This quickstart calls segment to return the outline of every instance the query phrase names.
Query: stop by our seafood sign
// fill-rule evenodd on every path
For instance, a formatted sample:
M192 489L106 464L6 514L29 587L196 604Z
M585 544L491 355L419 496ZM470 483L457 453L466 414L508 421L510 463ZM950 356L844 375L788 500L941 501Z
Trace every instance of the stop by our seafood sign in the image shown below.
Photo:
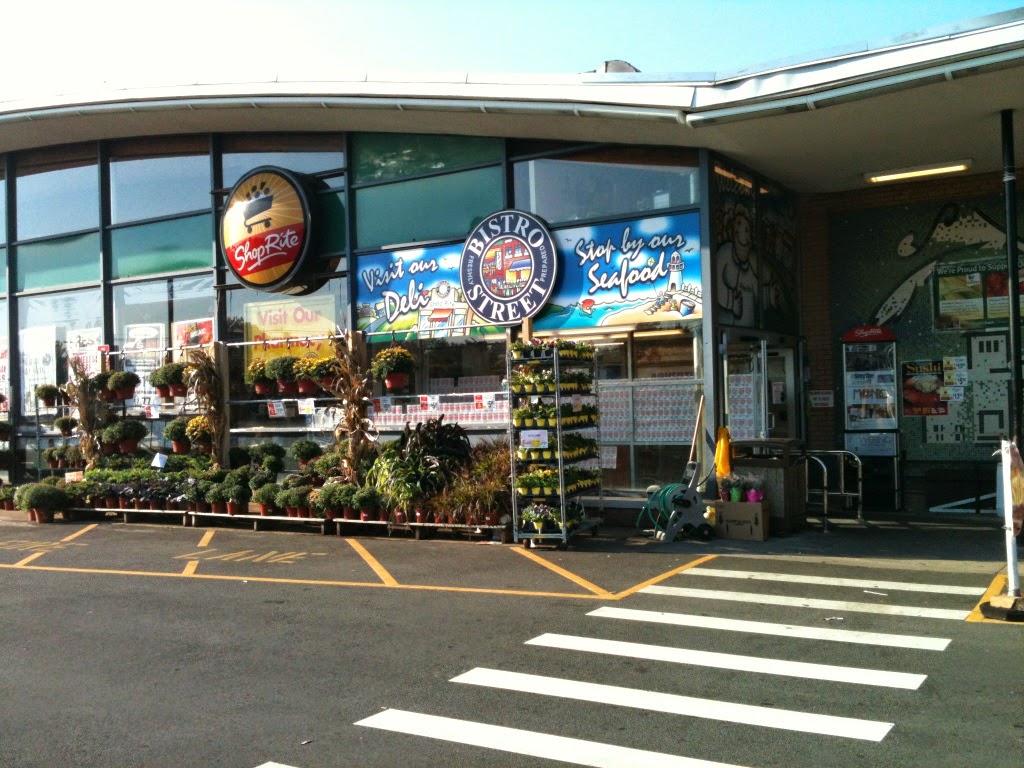
M230 193L222 219L221 242L228 266L243 285L259 290L280 291L290 288L300 274L310 239L310 220L308 199L301 183L295 175L282 169L262 167L251 171L240 179Z

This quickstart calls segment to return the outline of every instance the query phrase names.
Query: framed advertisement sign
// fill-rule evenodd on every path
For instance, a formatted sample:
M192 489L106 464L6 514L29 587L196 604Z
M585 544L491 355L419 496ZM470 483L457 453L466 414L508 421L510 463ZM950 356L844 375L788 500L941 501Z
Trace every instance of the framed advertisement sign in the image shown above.
M874 341L867 342L843 343L845 406L845 428L849 431L897 430L897 396L895 362L895 341Z
M395 334L396 339L444 337L499 332L501 323L518 322L535 311L533 329L543 331L622 326L699 319L703 314L699 229L699 214L695 212L553 231L552 236L557 255L557 268L542 258L525 258L525 249L509 238L484 241L478 227L467 243L360 255L357 268L356 309L358 327L370 334ZM496 315L494 305L497 294L505 294L515 307ZM526 246L542 240L528 226L523 229Z

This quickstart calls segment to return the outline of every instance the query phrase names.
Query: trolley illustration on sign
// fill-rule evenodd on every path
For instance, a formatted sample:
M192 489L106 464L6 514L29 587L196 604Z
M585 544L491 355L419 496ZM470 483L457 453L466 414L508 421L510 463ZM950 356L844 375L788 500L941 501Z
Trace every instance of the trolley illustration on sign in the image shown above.
M265 229L269 229L271 225L271 217L268 215L261 219L259 217L267 212L272 208L274 197L271 193L251 200L246 202L243 208L243 223L248 233L252 234L254 228L262 224Z

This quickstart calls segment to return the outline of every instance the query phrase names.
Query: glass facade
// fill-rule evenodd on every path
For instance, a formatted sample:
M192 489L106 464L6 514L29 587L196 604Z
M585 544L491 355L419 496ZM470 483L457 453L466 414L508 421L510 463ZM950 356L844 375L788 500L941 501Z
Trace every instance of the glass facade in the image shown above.
M617 300L618 320L607 329L582 296L630 290L608 257L606 275L576 263L579 299L567 292L551 312L577 306L585 311L566 324L551 316L537 326L539 336L590 339L596 346L600 404L611 409L602 455L606 478L619 488L637 488L685 460L691 437L687 430L666 431L666 421L690 416L681 402L698 395L702 384L699 355L700 316L679 299L682 259L697 259L695 237L670 234L685 230L703 201L694 152L649 148L579 148L565 142L508 142L493 138L397 134L250 134L129 139L12 155L13 179L0 175L18 203L11 243L0 242L0 253L10 254L14 284L0 288L15 305L20 331L10 342L20 366L14 413L22 439L15 452L25 477L38 472L41 443L35 424L48 425L57 413L34 399L35 385L67 381L69 355L80 357L90 370L124 367L142 374L183 355L186 347L215 340L225 343L232 445L272 440L287 443L301 435L324 442L332 436L331 400L324 392L311 394L300 414L293 395L255 395L243 377L251 362L284 356L311 357L330 354L329 336L341 328L366 328L369 357L393 342L393 334L374 331L376 307L355 306L369 267L388 245L427 243L439 254L410 270L451 269L467 233L489 213L514 205L535 212L552 224L567 266L580 240L605 230L564 228L576 220L608 220L616 238L645 231L642 260L630 268L649 282L668 278L667 289L635 301ZM420 365L403 390L379 391L377 418L385 438L408 422L439 415L464 424L477 437L504 433L507 422L507 330L482 324L466 335L448 326L466 320L456 274L430 289L447 309L431 308L401 340L416 356ZM242 289L224 266L216 244L219 213L226 191L244 174L259 165L277 165L311 177L314 231L309 260L318 280L307 295L292 296ZM161 402L144 383L127 409L137 415ZM173 409L156 410L150 432L158 434ZM413 305L427 297L413 292L392 300ZM651 313L634 316L655 298L664 296Z
M698 205L701 197L696 153L687 151L639 149L604 149L587 151L553 158L525 160L514 165L515 207L537 214L553 225L567 222L649 212Z

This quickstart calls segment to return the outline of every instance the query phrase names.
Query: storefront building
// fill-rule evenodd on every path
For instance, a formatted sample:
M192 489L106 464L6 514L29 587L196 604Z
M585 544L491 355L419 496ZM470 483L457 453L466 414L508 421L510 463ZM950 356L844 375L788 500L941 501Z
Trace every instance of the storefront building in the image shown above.
M129 368L143 374L194 345L223 342L228 376L232 444L332 435L331 403L324 397L293 403L256 397L243 382L253 358L324 353L338 328L364 333L370 352L400 340L421 362L408 393L377 401L374 416L385 438L409 422L444 413L481 439L503 433L508 417L506 352L513 337L570 338L595 344L605 489L623 493L678 480L691 453L708 465L719 425L739 439L790 439L819 450L847 446L851 413L873 403L893 416L875 431L897 433L902 474L927 476L947 462L982 461L1005 422L994 412L1007 409L1006 376L1006 282L998 265L1006 218L1000 211L998 112L1024 105L1014 80L1024 65L1024 16L1002 13L961 33L712 82L600 73L546 81L270 83L111 91L1 104L4 198L0 250L7 264L0 317L8 416L14 427L7 464L14 479L35 478L58 411L38 404L35 385L66 380L69 355L93 368ZM528 234L488 243L475 276L514 307L496 317L477 301L462 267L475 229L503 211L519 211L540 222L554 244L553 275L538 301L527 300L538 263L521 247ZM225 250L223 216L228 199L240 200L242 238L270 227L266 212L288 194L281 179L295 179L305 211L293 219L304 237L301 270L283 280L268 254ZM851 392L844 380L842 334L860 325L886 326L897 338L891 389L877 399ZM849 173L977 154L978 141L996 161L974 157L967 183L925 181L877 190ZM917 98L917 118L934 118L966 87L974 95L961 120L993 124L983 136L949 140L934 126L925 159L894 99ZM143 388L129 408L148 415L156 447L163 424L179 411ZM966 370L923 393L897 383L917 376L922 360ZM904 136L844 132L883 118ZM936 80L929 71L941 65L950 75Z

